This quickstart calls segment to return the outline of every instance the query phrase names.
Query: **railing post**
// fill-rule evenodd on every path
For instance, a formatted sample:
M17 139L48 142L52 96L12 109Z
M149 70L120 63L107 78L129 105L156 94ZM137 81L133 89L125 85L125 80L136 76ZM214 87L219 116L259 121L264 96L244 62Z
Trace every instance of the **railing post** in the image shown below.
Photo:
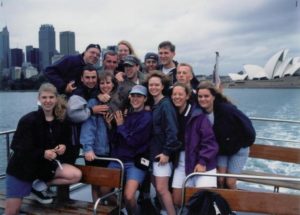
M10 139L9 134L11 133L7 133L6 136L6 150L7 162L8 164L10 153Z

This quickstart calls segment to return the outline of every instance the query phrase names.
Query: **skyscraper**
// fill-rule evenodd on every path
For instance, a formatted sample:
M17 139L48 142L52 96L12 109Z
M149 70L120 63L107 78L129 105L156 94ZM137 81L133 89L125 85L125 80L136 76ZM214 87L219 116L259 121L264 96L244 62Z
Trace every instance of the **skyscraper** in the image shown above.
M0 33L0 71L4 68L9 68L9 50L10 52L9 43L9 33L6 25Z
M12 49L11 50L11 67L21 67L22 65L24 56L23 53L22 49L16 48Z
M30 50L29 55L29 59L28 57L27 62L30 62L34 68L35 67L39 72L40 70L40 52L38 48L32 48L34 49Z
M43 26L42 24L39 30L39 39L40 59L40 69L43 69L51 64L51 60L52 56L56 53L55 46L55 31L53 26L48 24L44 24Z
M63 31L65 32L60 32L60 54L67 55L71 55L76 54L75 51L75 33L70 31Z
M25 47L26 51L26 62L30 62L30 52L33 48L33 46L32 45L28 45Z

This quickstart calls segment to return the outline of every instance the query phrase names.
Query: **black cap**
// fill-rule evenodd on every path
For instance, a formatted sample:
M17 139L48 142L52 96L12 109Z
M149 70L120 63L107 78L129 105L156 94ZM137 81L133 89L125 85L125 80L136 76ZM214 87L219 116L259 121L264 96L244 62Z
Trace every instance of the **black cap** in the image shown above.
M125 64L133 66L135 65L139 65L140 63L139 59L133 55L129 55L125 57L124 62L124 63L122 64L127 65Z
M152 59L158 62L159 58L159 57L156 53L150 52L148 52L145 56L144 61L146 61L148 59Z
M101 52L101 48L99 44L89 44L86 48L86 50L84 51L86 51L91 48L95 48L99 49L100 53Z

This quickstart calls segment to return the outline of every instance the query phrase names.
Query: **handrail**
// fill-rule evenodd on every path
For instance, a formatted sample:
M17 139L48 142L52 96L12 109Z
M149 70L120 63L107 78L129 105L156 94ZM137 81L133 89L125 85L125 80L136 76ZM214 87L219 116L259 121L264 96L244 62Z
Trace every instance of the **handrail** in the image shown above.
M292 123L300 124L300 121L296 120L291 120L277 119L271 118L255 117L248 117L252 120L261 121L273 122Z
M271 180L284 181L295 182L299 182L300 184L300 178L296 177L286 177L268 176L262 176L250 175L242 174L244 175L234 174L216 173L198 172L194 172L185 177L182 187L183 189L182 194L182 198L181 206L179 214L182 214L183 208L185 203L186 189L185 190L187 182L191 177L196 176L202 176L221 177L226 177L243 178L254 179Z

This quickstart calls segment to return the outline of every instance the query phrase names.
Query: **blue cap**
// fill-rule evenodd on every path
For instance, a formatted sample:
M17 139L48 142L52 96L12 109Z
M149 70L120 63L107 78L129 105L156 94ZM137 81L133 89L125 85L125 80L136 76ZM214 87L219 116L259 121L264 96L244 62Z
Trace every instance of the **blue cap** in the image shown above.
M130 94L139 94L144 96L147 97L147 88L141 85L137 85L133 86L133 87L130 92Z

